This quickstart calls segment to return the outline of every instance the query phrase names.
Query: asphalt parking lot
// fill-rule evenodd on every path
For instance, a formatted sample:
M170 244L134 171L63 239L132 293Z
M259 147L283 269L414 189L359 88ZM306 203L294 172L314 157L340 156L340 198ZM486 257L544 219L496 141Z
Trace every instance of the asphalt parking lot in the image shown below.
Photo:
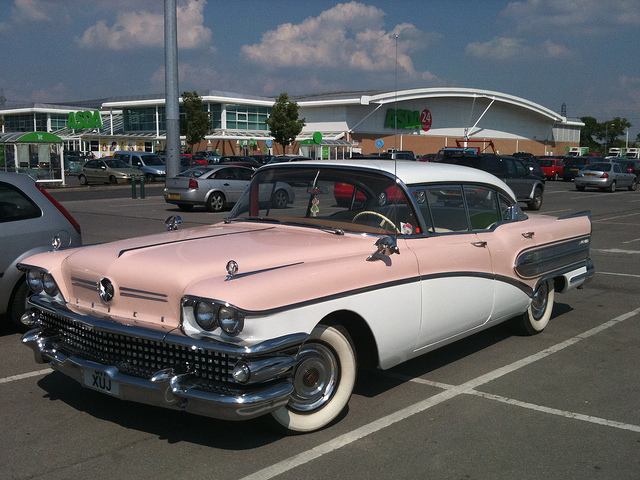
M3 405L0 420L4 428L0 443L0 478L203 478L230 479L370 478L461 479L640 479L640 320L640 192L576 192L572 183L548 182L541 214L560 215L590 209L593 223L592 254L597 276L583 289L556 296L553 319L543 334L532 337L517 336L503 324L386 371L368 370L361 372L347 413L333 426L312 434L283 437L269 430L261 420L239 423L225 422L124 402L83 388L71 379L35 363L29 350L20 344L20 334L4 330L0 336L0 395ZM198 209L184 213L162 201L160 184L148 186L146 199L132 199L130 186L55 190L53 193L82 225L84 244L160 232L166 216L178 214L185 220L181 228L211 223L225 216Z

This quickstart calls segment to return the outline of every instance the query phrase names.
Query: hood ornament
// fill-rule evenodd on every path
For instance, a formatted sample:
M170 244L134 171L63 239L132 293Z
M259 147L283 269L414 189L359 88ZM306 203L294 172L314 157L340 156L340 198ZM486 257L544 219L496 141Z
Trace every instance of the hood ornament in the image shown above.
M237 274L239 267L237 262L233 260L230 260L226 265L226 271L228 275L227 280L231 279Z
M164 223L167 227L167 231L174 231L178 229L178 225L182 223L182 218L178 215L173 215L169 217L164 221Z

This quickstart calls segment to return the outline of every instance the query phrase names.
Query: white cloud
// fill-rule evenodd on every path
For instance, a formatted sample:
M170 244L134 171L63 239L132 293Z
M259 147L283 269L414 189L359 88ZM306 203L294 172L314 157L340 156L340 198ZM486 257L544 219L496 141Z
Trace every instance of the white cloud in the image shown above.
M88 28L80 38L76 38L77 43L84 48L106 48L112 50L124 50L142 47L160 47L164 45L164 15L144 11L119 13L113 26L108 26L104 20L100 20L94 25ZM211 41L212 31L203 25L204 21L203 11L207 0L189 0L185 7L177 7L178 35L178 48L190 49L205 46Z
M487 42L478 42L470 43L466 48L467 54L479 58L497 60L522 60L551 59L566 58L571 56L571 51L566 47L547 40L540 44L534 46L526 45L523 39L511 37L497 37Z
M49 11L51 8L51 3L47 1L35 0L15 0L13 14L14 19L19 22L36 22L49 20Z
M316 17L310 18L297 25L289 23L280 25L277 29L263 34L262 43L242 46L242 54L251 61L273 67L305 66L343 68L370 71L381 71L393 69L395 65L397 48L397 58L399 66L410 75L416 75L410 53L429 47L439 39L441 35L418 30L414 25L407 23L396 26L392 31L384 31L383 24L384 11L353 1L349 3L339 4ZM395 34L399 34L396 46Z
M583 32L606 31L613 27L627 24L640 25L640 3L636 0L527 0L509 3L503 14L512 19L516 24L519 30L539 31L541 29L578 29Z

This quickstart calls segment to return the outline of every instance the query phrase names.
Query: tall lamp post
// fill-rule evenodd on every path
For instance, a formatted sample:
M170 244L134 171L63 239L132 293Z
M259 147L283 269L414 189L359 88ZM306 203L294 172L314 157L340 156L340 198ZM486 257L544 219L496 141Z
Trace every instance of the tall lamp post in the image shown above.
M164 6L165 64L165 103L166 125L166 178L168 179L179 174L180 170L180 136L179 113L178 69L177 48L177 17L176 0L164 0Z

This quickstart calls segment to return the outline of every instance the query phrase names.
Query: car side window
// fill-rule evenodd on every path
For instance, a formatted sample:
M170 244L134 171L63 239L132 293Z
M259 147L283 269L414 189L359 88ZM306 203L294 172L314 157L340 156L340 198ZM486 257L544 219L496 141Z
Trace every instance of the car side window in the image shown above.
M622 171L619 165L620 164L614 164L614 172L618 173L622 173Z
M497 195L495 191L484 187L468 186L464 186L464 192L465 198L469 212L469 217L472 230L487 230L491 228L498 222L502 220L501 214L498 208Z
M241 168L239 168L237 169L238 177L240 180L251 180L253 173L253 171L249 169Z
M4 182L0 182L0 223L10 222L40 217L43 213L38 206L23 192L14 186Z
M141 160L137 157L132 157L131 162L132 165L135 166L142 166L142 164Z
M91 160L85 163L85 167L90 168L99 168L98 160Z
M444 233L465 231L469 231L469 225L465 208L463 194L461 186L438 186L428 187L415 193L425 220L429 218L431 224L427 229L432 232L439 233Z

